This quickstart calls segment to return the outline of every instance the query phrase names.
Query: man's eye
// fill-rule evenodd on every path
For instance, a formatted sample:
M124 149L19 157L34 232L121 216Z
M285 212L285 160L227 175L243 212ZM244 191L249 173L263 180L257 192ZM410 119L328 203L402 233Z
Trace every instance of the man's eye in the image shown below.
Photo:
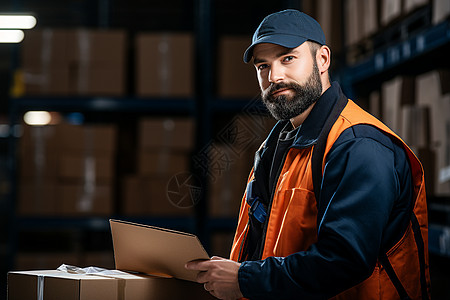
M266 64L262 64L258 66L257 65L257 69L261 71L262 70L268 67L268 65Z
M293 60L294 57L292 56L288 56L283 59L284 62L288 62L292 60Z

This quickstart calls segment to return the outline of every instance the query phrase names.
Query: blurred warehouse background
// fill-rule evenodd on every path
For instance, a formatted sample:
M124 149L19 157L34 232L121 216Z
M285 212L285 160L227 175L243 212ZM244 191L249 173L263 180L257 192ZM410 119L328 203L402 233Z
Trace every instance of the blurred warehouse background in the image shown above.
M191 232L198 235L210 254L227 256L237 219L239 204L252 163L254 153L274 123L261 105L253 66L243 64L242 55L260 21L268 14L286 8L300 9L316 18L322 26L333 54L331 77L340 82L345 93L400 134L420 158L425 168L429 206L429 243L434 299L450 299L450 143L450 0L286 0L282 1L188 0L151 1L145 0L3 0L0 4L0 15L30 14L38 21L32 29L24 29L23 41L0 44L0 299L6 298L6 275L9 270L54 269L63 263L81 266L91 265L115 268L108 219L116 218Z

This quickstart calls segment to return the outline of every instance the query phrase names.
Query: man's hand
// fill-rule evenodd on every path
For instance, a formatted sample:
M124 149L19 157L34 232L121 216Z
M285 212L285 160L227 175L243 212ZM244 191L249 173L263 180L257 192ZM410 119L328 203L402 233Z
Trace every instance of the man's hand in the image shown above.
M234 300L243 297L239 287L238 278L238 271L241 264L234 261L215 256L206 261L202 260L188 262L185 267L190 270L195 270L200 271L197 277L197 282L204 284L204 288L214 296L220 299Z

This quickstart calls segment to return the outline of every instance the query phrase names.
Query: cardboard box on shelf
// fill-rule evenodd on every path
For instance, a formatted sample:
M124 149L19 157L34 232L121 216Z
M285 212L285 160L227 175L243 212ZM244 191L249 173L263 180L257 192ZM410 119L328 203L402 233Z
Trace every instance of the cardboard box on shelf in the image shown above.
M436 25L440 23L446 19L450 16L450 2L447 0L432 0L432 23Z
M190 169L190 157L188 152L184 152L172 151L169 149L163 149L159 150L140 151L138 154L138 175L176 175L177 173L189 171Z
M342 8L342 0L319 0L318 3L318 15L317 20L320 24L324 32L326 40L327 45L331 48L332 52L337 53L342 50L342 33L343 31L341 27L342 23L342 14L340 13L343 9Z
M71 71L71 93L77 95L96 95L119 96L123 95L125 91L126 51L126 44L127 38L124 30L95 30L77 29L72 32L68 46L70 50L69 55L69 67Z
M401 108L403 105L412 104L414 103L414 78L406 76L398 76L393 79L383 83L382 88L382 119L386 125L399 135L402 131Z
M75 125L66 123L62 123L56 126L57 133L57 137L59 144L59 148L65 153L84 155L93 155L98 154L104 156L110 156L116 151L117 129L115 125L103 124L93 124Z
M363 9L362 24L362 37L369 37L375 33L379 30L379 2L376 0L367 0L362 2Z
M188 33L139 33L135 39L136 55L135 67L136 73L136 94L141 97L192 97L194 92L194 45L193 36Z
M108 216L113 214L113 195L112 186L109 184L97 184L94 182L86 182L83 184L75 184L63 183L58 185L57 190L58 203L57 204L58 214L66 216L78 216L95 215Z
M439 108L442 112L439 121L440 125L437 131L437 136L439 136L439 143L435 146L436 158L436 188L435 193L439 196L443 196L447 197L450 196L450 116L448 113L450 110L450 94L442 96L438 104Z
M79 95L88 96L95 95L120 96L124 94L125 88L126 56L126 33L122 30L51 29L31 32L24 41L22 49L22 65L24 76L25 91L27 95L52 95L56 96Z
M401 108L401 118L402 122L401 131L400 135L404 141L408 144L408 146L415 149L428 147L430 143L429 122L429 110L427 107L410 105L406 105Z
M392 22L401 16L402 12L402 0L382 0L381 3L381 7L380 22L382 26L385 26Z
M19 142L19 146L21 150L35 149L40 148L44 149L46 151L53 151L57 148L58 144L57 138L56 134L57 130L55 125L39 126L32 126L22 123L21 125L22 133Z
M407 14L413 11L418 8L422 7L430 3L430 0L403 0L403 11Z
M88 29L74 29L69 34L68 50L70 63L77 62L81 64L88 64L92 63L105 65L109 64L113 64L121 68L124 66L126 59L126 50L127 36L125 30L117 29L100 30Z
M153 149L162 150L168 149L187 150L192 149L194 140L194 121L190 118L142 118L139 123L139 149L145 149L149 150Z
M24 67L23 72L24 87L26 95L35 96L41 95L58 96L68 96L70 93L70 78L69 69L64 67L56 68L50 68L48 69L40 68Z
M251 43L251 36L224 36L219 40L218 57L218 93L219 97L230 99L234 98L250 100L260 96L260 90L255 69L251 63L247 64L243 63L243 55L246 49Z
M124 215L141 216L189 216L193 214L193 208L196 203L192 199L193 196L188 185L183 185L183 181L179 181L180 185L169 191L169 181L175 177L170 176L164 177L154 177L130 175L123 178L123 192L122 199L123 207L122 207Z
M57 182L46 179L42 177L31 180L23 180L19 183L18 192L18 214L24 216L53 216L58 214L57 204L58 200L56 188Z
M36 147L20 148L20 156L18 162L19 176L21 180L30 180L54 179L57 177L58 167L58 152L53 149L49 149L42 145Z
M358 43L361 39L363 35L362 17L363 15L363 7L362 5L363 1L355 0L347 0L344 4L345 13L345 17L347 21L345 27L345 44L348 48L348 46L353 46Z
M445 137L445 130L443 126L443 120L445 120L447 112L443 108L444 102L442 102L441 85L441 79L438 71L436 70L419 75L416 79L416 101L417 105L430 108L430 138L431 146L434 147L439 144Z
M71 93L69 94L87 96L123 96L125 92L125 68L107 64L102 66L102 65L94 63L89 63L87 66L79 67L71 73L71 79L69 88Z
M205 291L202 285L188 281L171 278L167 278L145 275L136 275L128 273L123 275L107 275L107 276L79 274L73 274L55 270L41 270L37 271L14 271L8 273L8 300L39 299L46 299L50 300L54 299L81 300L102 299L115 300L148 300L153 299L158 300L185 299L187 294L191 299L213 299L212 295Z
M27 32L26 37L21 44L21 61L23 69L37 69L41 71L55 68L58 69L67 69L70 53L69 55L68 41L70 31L65 29L54 29L47 28L43 29L35 29Z
M94 182L110 182L115 176L115 166L113 157L109 156L93 155L71 155L61 155L58 164L58 175L59 179L69 181L82 182L90 180Z

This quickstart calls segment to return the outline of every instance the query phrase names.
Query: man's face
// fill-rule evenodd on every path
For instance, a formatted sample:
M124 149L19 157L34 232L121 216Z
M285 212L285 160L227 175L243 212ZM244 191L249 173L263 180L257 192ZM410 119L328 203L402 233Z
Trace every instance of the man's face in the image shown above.
M308 108L315 103L322 93L322 84L315 56L312 55L309 45L305 42L297 48L289 49L278 45L265 43L256 45L253 52L254 62L257 72L263 101L270 112L277 120L284 120L291 119L301 114Z

